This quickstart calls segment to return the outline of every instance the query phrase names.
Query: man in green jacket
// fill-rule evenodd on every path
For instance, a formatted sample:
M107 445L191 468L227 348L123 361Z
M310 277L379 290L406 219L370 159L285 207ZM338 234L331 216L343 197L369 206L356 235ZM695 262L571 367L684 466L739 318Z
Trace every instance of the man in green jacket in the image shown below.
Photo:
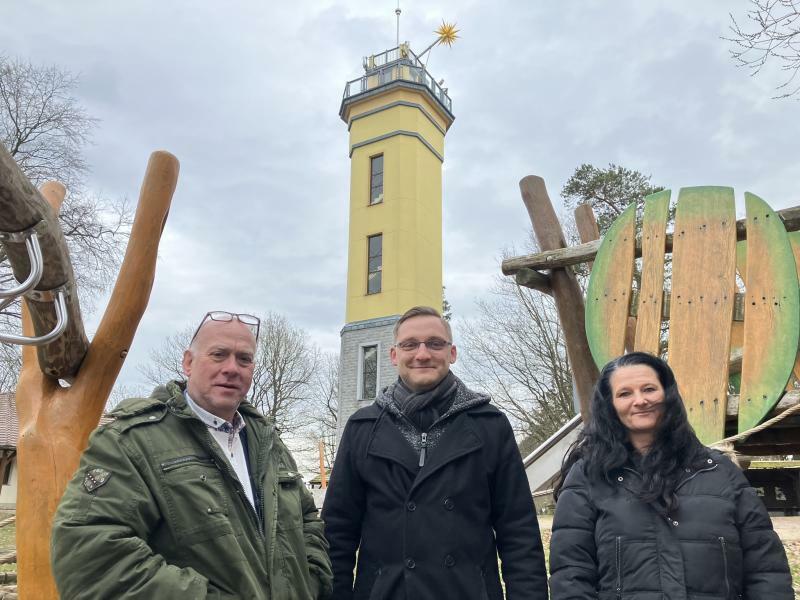
M63 497L54 521L51 552L53 572L61 596L64 600L134 598L153 600L232 598L274 600L314 600L328 596L332 577L322 525L311 495L304 486L295 463L270 422L244 400L252 381L259 321L255 316L220 312L206 314L182 360L187 383L171 382L156 389L151 397L125 400L112 413L114 421L96 430Z

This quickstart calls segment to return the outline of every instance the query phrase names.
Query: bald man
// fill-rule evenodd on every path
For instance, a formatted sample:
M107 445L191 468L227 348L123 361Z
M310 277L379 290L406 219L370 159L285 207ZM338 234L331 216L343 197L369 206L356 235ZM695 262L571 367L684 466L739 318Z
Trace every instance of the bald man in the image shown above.
M269 421L244 400L252 382L259 320L250 315L218 311L206 313L182 359L186 382L173 381L156 389L150 398L125 399L112 413L115 421L97 428L63 497L54 521L51 552L53 572L62 599L138 598L146 599L225 598L313 600L329 594L332 578L322 526L312 497L302 482L294 460Z

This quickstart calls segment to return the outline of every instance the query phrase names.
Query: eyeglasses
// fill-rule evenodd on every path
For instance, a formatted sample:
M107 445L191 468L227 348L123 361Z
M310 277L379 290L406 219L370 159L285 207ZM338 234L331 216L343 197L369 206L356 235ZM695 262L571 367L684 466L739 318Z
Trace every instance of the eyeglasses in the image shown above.
M431 351L440 351L453 343L439 338L432 338L424 341L410 340L405 340L394 345L404 351L412 352L417 350L423 343L427 349Z
M191 341L193 342L205 322L209 320L224 322L229 322L235 319L248 327L257 340L260 328L260 319L253 315L237 313L233 313L225 311L211 311L206 313L195 331Z

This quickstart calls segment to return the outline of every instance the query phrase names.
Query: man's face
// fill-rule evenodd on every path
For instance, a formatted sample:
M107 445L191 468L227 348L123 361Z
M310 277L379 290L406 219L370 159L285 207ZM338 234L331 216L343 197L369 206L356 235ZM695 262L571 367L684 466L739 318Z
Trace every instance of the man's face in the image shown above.
M421 315L409 319L401 324L398 330L395 344L390 350L390 357L393 365L398 368L400 378L414 392L424 391L432 388L440 382L449 372L451 364L455 363L457 354L456 347L450 344L438 351L429 349L426 344L421 344L414 350L404 350L397 345L409 341L424 342L432 340L438 340L451 341L443 324L439 318L431 315Z
M187 378L187 390L193 401L212 414L230 422L251 386L254 367L255 341L254 335L248 327L236 320L225 322L208 320L202 325L191 347L184 352L182 366Z

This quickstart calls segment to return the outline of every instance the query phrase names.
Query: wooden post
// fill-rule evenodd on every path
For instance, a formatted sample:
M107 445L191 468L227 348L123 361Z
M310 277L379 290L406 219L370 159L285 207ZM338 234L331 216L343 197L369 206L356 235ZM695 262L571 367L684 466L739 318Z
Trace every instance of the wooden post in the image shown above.
M167 152L155 152L150 157L127 250L106 311L71 387L65 388L42 372L37 362L36 349L29 346L23 347L23 365L17 389L17 404L20 432L18 447L19 480L17 506L17 530L23 534L17 536L19 594L21 598L56 600L58 596L50 569L50 541L51 521L67 483L76 469L90 433L95 429L148 302L154 278L158 246L177 180L178 160ZM33 334L33 326L27 306L23 302L23 330L26 335ZM64 195L42 189L52 206L59 204Z
M327 484L327 480L325 464L325 448L324 441L320 439L319 444L319 454L320 474L321 488L326 490Z
M580 402L581 413L584 423L588 417L591 393L598 376L598 370L591 356L585 331L584 301L582 293L572 268L553 268L550 274L552 292L565 338L576 391ZM566 244L562 229L552 205L543 178L536 176L527 176L520 181L520 189L533 227L534 233L542 251L554 250L564 248Z

